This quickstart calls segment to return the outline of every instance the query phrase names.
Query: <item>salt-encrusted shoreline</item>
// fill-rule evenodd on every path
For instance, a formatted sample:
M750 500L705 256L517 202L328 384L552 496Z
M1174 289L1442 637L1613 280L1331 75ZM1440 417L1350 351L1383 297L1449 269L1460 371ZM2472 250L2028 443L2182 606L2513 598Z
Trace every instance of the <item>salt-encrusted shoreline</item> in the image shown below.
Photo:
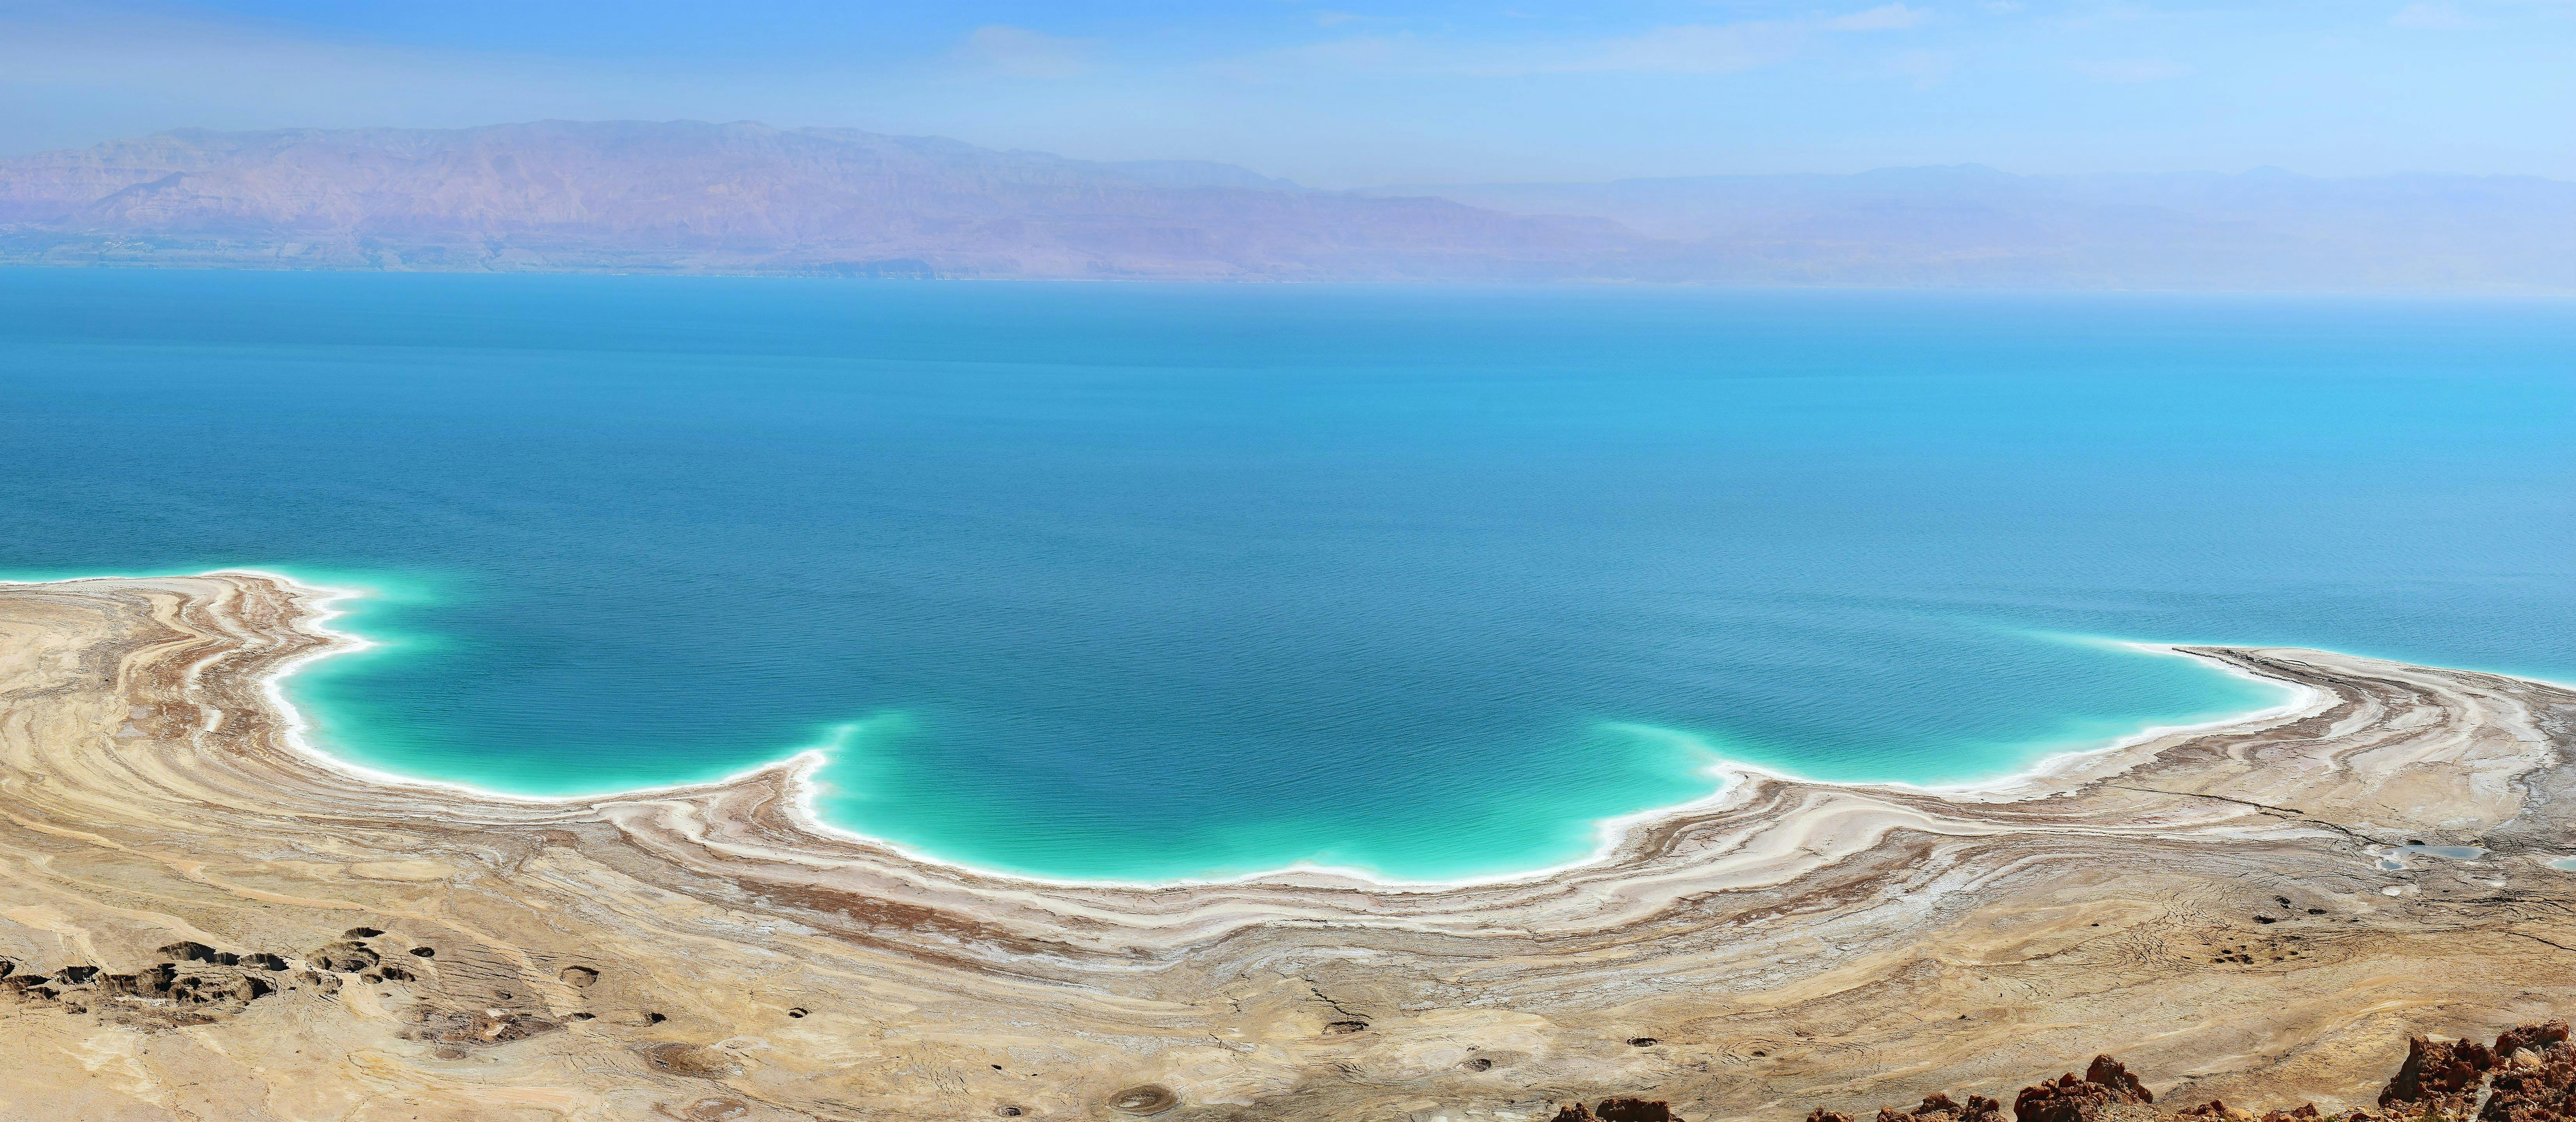
M1890 1102L1911 1089L1983 1090L2105 1049L2219 1095L2244 1078L2330 1102L2381 1076L2419 1012L2444 1030L2521 1022L2576 1001L2576 877L2548 869L2576 825L2564 762L2576 693L2545 683L2305 651L2192 648L2189 653L2310 691L2297 709L2053 760L2016 781L1968 791L1826 785L1748 771L1711 800L1628 822L1596 859L1543 873L1448 886L1385 886L1313 869L1189 886L1046 882L930 862L817 824L799 801L799 768L775 765L710 784L571 800L507 798L357 771L302 747L277 677L335 648L321 601L269 576L237 574L0 586L0 952L28 984L0 1002L0 1033L22 1041L0 1102L222 1117L357 1117L371 1101L427 1117L553 1116L824 1117L1119 1116L1125 1091L1168 1090L1176 1118L1532 1117L1551 1099L1649 1092L1693 1117L1788 1116L1847 1097ZM2376 849L2413 841L2485 846L2486 861L2377 869ZM164 962L234 996L189 1005L148 984Z
M1367 869L1304 863L1220 877L1184 877L1145 882L1107 878L1062 878L991 869L934 855L825 820L813 803L823 788L816 775L829 759L821 749L807 749L712 779L560 796L531 795L377 769L324 750L308 735L313 723L286 695L283 684L296 673L328 657L373 649L377 643L331 624L349 613L337 605L371 595L364 589L315 585L275 571L236 567L204 574L245 576L271 582L303 606L306 614L289 625L323 640L320 645L259 675L263 694L284 723L284 743L318 763L393 787L424 787L504 803L576 808L711 791L774 776L792 794L790 822L813 835L879 848L912 862L940 866L971 877L1063 887L1160 888L1331 878L1374 889L1429 891L1545 880L1611 860L1629 838L1664 821L1722 806L1732 789L1753 778L1817 786L1930 792L1954 799L2023 799L2055 789L2072 779L2124 770L2175 738L2206 732L2253 729L2307 715L2332 701L2329 695L2306 685L2266 678L2235 663L2173 644L2128 642L2118 644L2144 653L2197 659L2240 678L2286 687L2287 698L2274 705L2193 723L2151 726L2108 742L2051 752L2017 769L1955 783L1847 782L1818 779L1733 759L1720 759L1703 771L1715 788L1704 797L1601 819L1592 824L1597 842L1585 856L1547 866L1440 880L1398 879ZM0 588L132 579L125 577L75 578L38 582L0 582Z

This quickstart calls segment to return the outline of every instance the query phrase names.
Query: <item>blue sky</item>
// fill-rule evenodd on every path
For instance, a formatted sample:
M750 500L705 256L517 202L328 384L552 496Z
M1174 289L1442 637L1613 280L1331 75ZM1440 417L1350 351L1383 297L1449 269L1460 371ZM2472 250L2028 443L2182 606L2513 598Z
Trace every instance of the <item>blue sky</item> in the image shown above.
M1801 171L1969 161L2030 172L2236 170L2267 165L2320 174L2436 171L2576 175L2576 0L1933 0L1513 2L1316 0L1031 2L449 0L404 2L0 3L0 156L74 146L171 127L452 126L545 118L742 119L937 135L1087 158L1213 158L1323 186Z

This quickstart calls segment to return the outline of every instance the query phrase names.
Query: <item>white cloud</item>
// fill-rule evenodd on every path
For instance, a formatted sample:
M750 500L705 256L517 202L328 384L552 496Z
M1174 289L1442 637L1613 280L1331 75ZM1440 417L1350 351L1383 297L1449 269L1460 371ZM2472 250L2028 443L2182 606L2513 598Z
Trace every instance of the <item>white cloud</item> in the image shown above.
M1009 76L1029 78L1075 78L1090 71L1096 45L1093 41L1058 37L1016 26L996 24L979 27L968 35L955 52L957 57L977 66Z
M1898 30L1917 26L1924 22L1930 14L1927 9L1913 7L1897 2L1827 20L1825 26L1830 29L1841 31L1865 31Z
M2409 4L2388 19L2391 26L2405 29L2432 30L2458 29L2471 26L2471 21L2458 10L2443 4L2418 2Z
M2124 60L2101 60L2075 63L2074 67L2078 72L2099 81L2115 83L2140 83L2166 80L2183 76L2192 72L2190 67L2170 60L2160 59L2128 59Z

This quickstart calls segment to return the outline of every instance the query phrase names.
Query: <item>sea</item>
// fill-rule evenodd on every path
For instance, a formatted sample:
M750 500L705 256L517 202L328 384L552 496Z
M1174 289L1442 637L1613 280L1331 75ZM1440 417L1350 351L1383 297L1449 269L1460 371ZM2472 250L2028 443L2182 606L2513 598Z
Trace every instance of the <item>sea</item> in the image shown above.
M312 665L285 684L320 749L374 769L522 794L575 795L712 779L819 748L815 811L829 823L941 860L1042 877L1159 882L1323 865L1401 882L1500 876L1583 859L1609 820L1708 797L1730 762L1831 781L1974 784L2142 732L2280 705L2284 691L2140 643L2287 644L2576 681L2576 303L2564 300L1360 285L1206 285L24 268L0 272L0 578L265 569L360 592L339 624L377 645Z

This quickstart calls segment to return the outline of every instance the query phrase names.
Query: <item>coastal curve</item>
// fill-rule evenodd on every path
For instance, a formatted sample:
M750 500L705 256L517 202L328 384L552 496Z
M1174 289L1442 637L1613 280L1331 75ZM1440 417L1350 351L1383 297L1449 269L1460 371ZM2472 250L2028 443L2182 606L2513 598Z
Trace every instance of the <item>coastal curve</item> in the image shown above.
M2302 650L2196 647L2185 652L2301 690L2296 704L2221 725L2164 732L1975 789L1835 785L1741 770L1708 800L1623 822L1590 861L1460 885L1389 885L1323 869L1160 886L1041 881L935 862L818 824L806 810L807 756L704 785L577 799L519 799L373 773L308 750L276 681L352 641L328 629L328 593L262 573L0 585L0 1034L19 1041L0 1116L273 1117L778 1117L1543 1118L1557 1102L1636 1094L1671 1101L1683 1117L1781 1117L1935 1090L2000 1091L2027 1072L2110 1051L2215 1096L2255 1084L2333 1104L2371 1092L2412 1029L2538 1022L2576 998L2576 875L2548 865L2572 848L2576 691L2550 683Z

